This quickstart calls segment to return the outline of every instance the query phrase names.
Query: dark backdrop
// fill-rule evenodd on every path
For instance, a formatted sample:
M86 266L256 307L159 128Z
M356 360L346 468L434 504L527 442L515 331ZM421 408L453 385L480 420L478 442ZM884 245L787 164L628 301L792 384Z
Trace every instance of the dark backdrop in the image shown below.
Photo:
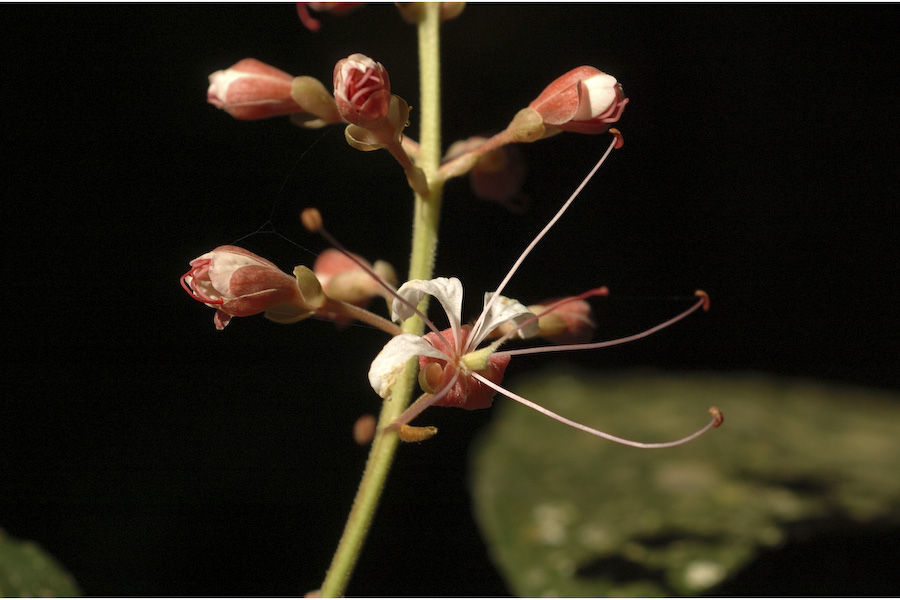
M211 311L188 299L177 283L191 258L271 223L280 234L252 235L241 243L285 267L312 262L324 244L298 227L297 212L308 204L321 207L333 232L358 253L407 268L410 195L386 153L360 153L345 146L340 126L311 133L276 120L240 123L205 103L206 75L249 55L288 71L329 80L335 60L362 51L387 65L395 91L416 105L415 32L388 6L369 7L343 18L325 18L322 32L312 35L298 22L292 5L3 6L3 106L6 372L0 409L0 526L14 536L37 540L72 570L85 592L95 595L297 594L318 586L340 532L366 455L348 433L357 415L378 410L364 373L385 339L377 332L316 322L279 327L257 317L235 321L224 333L213 330ZM472 6L444 28L445 142L500 128L551 80L578 64L592 64L619 77L631 101L620 124L626 142L514 280L508 294L531 301L606 284L615 292L601 316L604 336L635 331L679 310L697 287L710 292L713 310L643 343L575 357L523 360L523 371L565 360L608 371L643 365L672 370L753 370L896 389L900 384L897 362L896 142L898 91L895 6ZM443 431L429 443L402 447L350 594L508 594L491 564L472 518L466 486L467 450L492 413L436 410L428 418ZM475 198L463 180L448 185L438 274L460 276L468 290L467 315L599 156L605 137L563 135L525 148L533 208L522 216Z

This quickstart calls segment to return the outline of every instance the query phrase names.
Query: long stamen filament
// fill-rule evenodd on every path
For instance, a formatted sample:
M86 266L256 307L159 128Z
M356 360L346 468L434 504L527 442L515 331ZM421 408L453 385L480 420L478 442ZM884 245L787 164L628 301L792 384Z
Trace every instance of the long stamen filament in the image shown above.
M602 165L619 142L620 137L616 134L613 140L599 160L554 216L537 235L525 249L510 269L495 291L476 322L473 331L477 332L482 324L490 308L528 255L564 213Z
M705 426L691 434L680 439L668 442L654 443L639 442L620 437L598 430L568 419L502 387L473 371L472 376L505 396L566 425L604 439L624 445L644 449L651 449L668 448L686 443L702 435L710 429L719 426L723 419L721 411L715 407L710 407L711 420Z
M701 297L691 308L668 320L644 331L630 336L607 341L586 343L516 349L497 352L496 355L504 355L509 356L553 352L596 349L618 345L641 339L672 325L700 309L701 307L705 309L709 306L709 299L705 292L698 290L695 294Z

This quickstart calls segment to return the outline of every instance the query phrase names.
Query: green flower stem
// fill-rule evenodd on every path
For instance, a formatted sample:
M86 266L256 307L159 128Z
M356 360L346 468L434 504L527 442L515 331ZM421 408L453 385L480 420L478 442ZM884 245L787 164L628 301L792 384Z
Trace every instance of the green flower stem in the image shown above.
M433 274L433 268L438 238L438 229L441 205L443 180L438 177L441 155L440 71L439 26L439 3L424 3L425 16L418 29L420 76L421 126L418 166L423 169L429 184L429 197L416 195L409 279L430 279ZM413 332L421 335L424 326L419 322Z
M421 126L418 165L424 171L429 183L429 192L427 197L416 193L409 279L431 279L433 272L434 258L437 245L443 181L437 176L441 156L440 123L440 94L439 3L425 3L424 18L418 26L420 73ZM378 431L373 441L366 467L341 539L320 591L320 597L338 597L343 595L358 558L373 518L398 444L396 432L384 432L384 428L397 418L409 404L414 390L417 363L413 358L394 385L390 396L384 401L378 423ZM405 332L421 335L425 328L420 318L412 317L402 325Z

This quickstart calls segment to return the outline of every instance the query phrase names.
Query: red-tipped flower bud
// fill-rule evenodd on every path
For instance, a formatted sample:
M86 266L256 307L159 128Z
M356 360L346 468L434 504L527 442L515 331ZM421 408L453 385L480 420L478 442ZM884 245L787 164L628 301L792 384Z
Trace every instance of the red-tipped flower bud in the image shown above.
M195 299L217 310L214 319L215 327L220 330L227 326L232 317L249 316L265 312L265 317L278 322L291 322L299 320L307 316L325 300L320 288L311 290L308 280L302 283L307 294L302 293L295 278L281 271L276 265L240 247L224 245L189 262L192 268L182 276L182 287ZM316 288L318 283L313 281L312 288ZM311 273L305 279L314 278Z
M381 64L362 54L357 53L337 62L333 73L334 94L340 114L346 122L366 128L371 128L379 124L387 118L391 102L390 81L387 71Z
M611 124L618 121L628 100L616 78L590 66L579 66L553 81L529 106L540 114L546 127L575 132L593 134L605 132Z

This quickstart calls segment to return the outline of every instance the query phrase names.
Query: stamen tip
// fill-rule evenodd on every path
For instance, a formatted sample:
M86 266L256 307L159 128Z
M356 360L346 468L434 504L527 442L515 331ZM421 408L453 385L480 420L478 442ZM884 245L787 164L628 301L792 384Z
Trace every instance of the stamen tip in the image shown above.
M715 406L711 406L708 411L713 418L713 427L718 428L723 424L724 420L724 415L720 409Z
M397 430L398 436L402 442L419 442L427 440L437 434L438 430L435 426L425 426L423 427L413 426L402 424Z
M597 289L597 295L600 296L604 296L604 297L608 296L610 292L608 287L606 286L602 286Z
M624 145L624 138L621 132L616 128L611 128L607 131L611 134L616 138L614 146L615 149L621 149Z
M300 215L303 226L311 233L317 233L323 228L323 220L320 211L316 208L309 207L303 210Z
M703 299L703 310L708 311L710 307L710 300L708 295L705 291L701 290L695 291L695 296L699 297Z

